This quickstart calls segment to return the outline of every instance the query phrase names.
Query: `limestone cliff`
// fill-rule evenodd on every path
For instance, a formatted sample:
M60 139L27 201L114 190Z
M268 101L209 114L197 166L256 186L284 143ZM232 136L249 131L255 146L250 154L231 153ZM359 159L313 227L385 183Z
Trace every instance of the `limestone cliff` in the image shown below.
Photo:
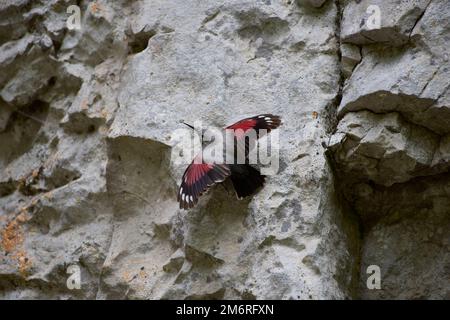
M449 84L450 6L447 0L388 1L384 0L337 1L325 0L142 0L138 1L10 0L0 2L0 299L126 299L267 299L450 298L450 99ZM177 132L181 121L192 122L199 119L210 125L223 126L241 117L269 112L284 118L280 133L280 169L255 196L240 202L222 188L214 188L192 211L179 210L175 195L185 166L178 165ZM77 265L81 271L81 290L69 290L66 285L69 265ZM369 290L366 286L368 265L380 266L381 289ZM79 27L68 28L69 6L78 7L81 14Z

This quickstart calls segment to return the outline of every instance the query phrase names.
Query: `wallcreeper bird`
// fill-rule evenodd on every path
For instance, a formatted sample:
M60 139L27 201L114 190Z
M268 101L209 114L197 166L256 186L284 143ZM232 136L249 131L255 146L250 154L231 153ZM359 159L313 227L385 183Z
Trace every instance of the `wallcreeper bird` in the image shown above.
M204 150L198 154L184 172L178 194L178 201L182 209L192 208L198 202L198 198L212 186L216 184L221 183L229 177L236 192L236 196L240 199L251 195L260 187L264 185L265 176L261 174L259 170L251 166L248 162L248 154L256 145L256 141L252 141L245 133L252 129L255 130L257 139L274 129L278 128L281 123L280 117L272 114L263 114L252 117L243 119L225 128L229 130L233 133L235 146L233 151L236 151L236 146L245 146L245 160L243 164L239 164L236 160L237 152L234 152L234 163L226 163L209 161L203 157Z

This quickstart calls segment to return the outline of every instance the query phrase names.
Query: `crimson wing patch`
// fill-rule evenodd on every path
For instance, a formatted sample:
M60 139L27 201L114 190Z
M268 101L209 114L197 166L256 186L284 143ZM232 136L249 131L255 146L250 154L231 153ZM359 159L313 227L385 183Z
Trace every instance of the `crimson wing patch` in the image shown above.
M188 167L184 173L177 197L180 204L180 208L185 209L192 208L198 202L198 198L212 186L217 183L223 182L226 178L232 174L229 166L225 164L212 164L200 162L197 156L194 160ZM252 149L256 142L245 138L245 132L251 129L255 130L257 134L256 139L262 137L264 133L258 130L265 129L267 133L279 127L281 123L280 117L270 114L262 114L256 116L244 119L225 128L234 130L234 134L237 148L245 148L245 155L248 156L248 151ZM238 177L245 178L240 180L247 180L241 172L233 173L235 189ZM246 192L250 190L249 188L250 184L247 182L242 185L248 189L242 189ZM253 183L258 186L262 185L263 178ZM252 186L252 192L255 190Z
M267 133L274 129L278 128L281 124L281 118L278 116L270 114L263 114L244 119L237 122L225 128L230 129L236 130L240 129L244 134L247 130L252 129L256 130L257 134L259 139L260 138L258 130L262 129L266 129Z
M196 163L193 161L188 167L184 173L178 193L178 201L180 204L180 208L185 209L191 208L198 202L198 198L212 186L217 183L222 182L230 175L230 170L227 164L218 164Z
M281 124L281 118L278 116L270 114L262 114L241 120L225 128L234 130L235 142L236 146L234 151L236 155L239 151L240 153L245 155L245 161L248 161L248 156L251 150L253 150L256 145L256 140L262 137L269 132L274 129L278 128ZM246 132L251 129L256 130L256 136L246 136ZM263 129L266 131L259 131Z

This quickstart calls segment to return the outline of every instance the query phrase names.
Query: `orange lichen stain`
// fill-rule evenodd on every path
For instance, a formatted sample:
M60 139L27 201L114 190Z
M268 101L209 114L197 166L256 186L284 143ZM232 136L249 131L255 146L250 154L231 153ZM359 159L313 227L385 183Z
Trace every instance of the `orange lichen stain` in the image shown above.
M53 165L53 163L57 160L59 156L59 152L57 151L51 154L44 163L42 167L45 168L47 168Z
M133 278L128 271L124 271L122 274L122 279L123 277L124 281L128 282L132 280Z
M28 271L31 267L32 265L31 261L26 255L25 251L21 250L19 251L13 255L13 259L15 259L18 263L18 269L20 273L23 277L26 277L28 275Z
M26 208L22 208L22 209L21 213L17 216L15 220L18 222L23 223L28 222L26 221L30 220L30 216L29 216Z
M48 200L52 199L53 197L53 193L54 192L50 191L45 193L41 196L44 198Z
M101 6L98 3L94 2L90 5L91 12L92 11L94 13L96 13L101 10Z
M36 206L38 204L39 200L39 199L40 198L36 197L34 198L33 198L31 202L31 206Z
M39 196L35 196L37 197L31 198L33 199L24 206L19 208L18 212L21 213L15 218L20 220L23 219L23 221L18 221L21 222L25 222L29 220L28 212L32 207L36 206L39 200Z
M146 272L143 270L142 269L139 273L139 278L144 279L145 277L146 279L148 275L147 272Z
M22 245L23 241L23 234L21 230L21 228L17 220L15 219L6 225L6 227L2 230L1 235L2 240L1 242L3 250L7 253L11 253L12 252L18 247Z
M41 174L42 167L40 167L33 170L33 171L23 176L19 177L18 182L18 189L21 190L22 190L27 187L34 183L38 179L40 174Z
M23 176L22 178L21 176L18 180L19 188L24 187L26 184L26 180L27 178Z
M315 111L313 111L312 114L313 118L316 119L318 118L318 113Z
M101 111L101 115L103 118L107 118L108 117L108 113L106 108L103 108Z
M108 128L107 126L103 126L103 125L99 127L99 132L104 135L105 135L107 134L109 129Z
M31 175L33 179L35 179L39 176L40 170L41 169L37 169L33 170L33 171Z
M11 258L17 262L17 267L22 276L26 277L27 273L31 266L32 265L25 252L23 249L24 237L24 233L21 224L26 223L30 218L27 212L21 208L22 212L18 215L10 222L6 225L4 229L0 231L1 239L1 246L6 253L8 254L12 253Z
M80 106L82 110L87 110L88 108L88 101L87 99L83 99L81 102L81 106Z

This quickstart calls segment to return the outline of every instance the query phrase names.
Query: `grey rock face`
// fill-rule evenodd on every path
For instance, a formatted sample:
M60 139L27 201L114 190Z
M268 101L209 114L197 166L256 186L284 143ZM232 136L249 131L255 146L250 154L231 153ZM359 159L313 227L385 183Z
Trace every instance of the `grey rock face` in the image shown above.
M348 78L352 73L354 69L361 61L361 50L358 46L350 44L344 43L342 43L340 47L341 51L341 64L342 72L345 78Z
M297 0L297 2L301 5L308 5L317 8L321 7L326 1L327 0Z
M449 165L447 153L447 144L448 136L440 136L422 127L409 123L402 118L399 113L375 114L368 111L358 111L360 112L349 113L340 121L335 137L338 141L333 141L336 145L335 158L338 163L343 166L343 170L350 174L372 181L379 185L390 186L396 183L406 182L414 177L442 173L447 171Z
M377 1L383 13L379 31L367 30L359 23L365 16L366 1L202 1L194 5L188 1L80 1L81 29L67 30L68 7L76 1L55 0L46 2L16 1L0 5L0 40L0 298L151 299L324 299L367 298L443 298L448 296L448 268L450 117L448 110L448 27L443 23L450 13L444 1L403 1L395 7L389 1ZM202 120L204 124L222 127L244 117L269 112L281 115L279 170L255 196L241 201L219 186L201 198L197 207L188 212L178 209L176 191L186 165L181 163L180 141L191 134L179 122ZM375 264L382 269L382 290L366 289L366 267ZM70 290L67 284L71 264L80 267L81 289Z
M330 140L330 146L345 196L361 218L363 229L363 238L360 276L360 293L362 298L399 298L403 299L420 298L444 299L449 297L448 266L449 249L448 245L449 215L448 201L450 197L448 187L449 179L448 134L450 129L449 92L450 79L448 54L444 48L448 45L450 30L444 20L450 15L450 9L446 1L430 1L378 2L381 12L381 27L376 30L367 30L355 24L359 12L367 6L367 1L346 3L341 33L342 41L362 45L362 59L346 82L338 111L339 122L336 132ZM366 285L366 270L369 265L379 265L382 277L381 290L369 290Z
M421 18L431 2L430 0L404 0L400 1L368 0L360 1L343 1L344 5L341 36L343 41L358 44L368 44L386 42L395 45L400 45L407 42L416 25Z

